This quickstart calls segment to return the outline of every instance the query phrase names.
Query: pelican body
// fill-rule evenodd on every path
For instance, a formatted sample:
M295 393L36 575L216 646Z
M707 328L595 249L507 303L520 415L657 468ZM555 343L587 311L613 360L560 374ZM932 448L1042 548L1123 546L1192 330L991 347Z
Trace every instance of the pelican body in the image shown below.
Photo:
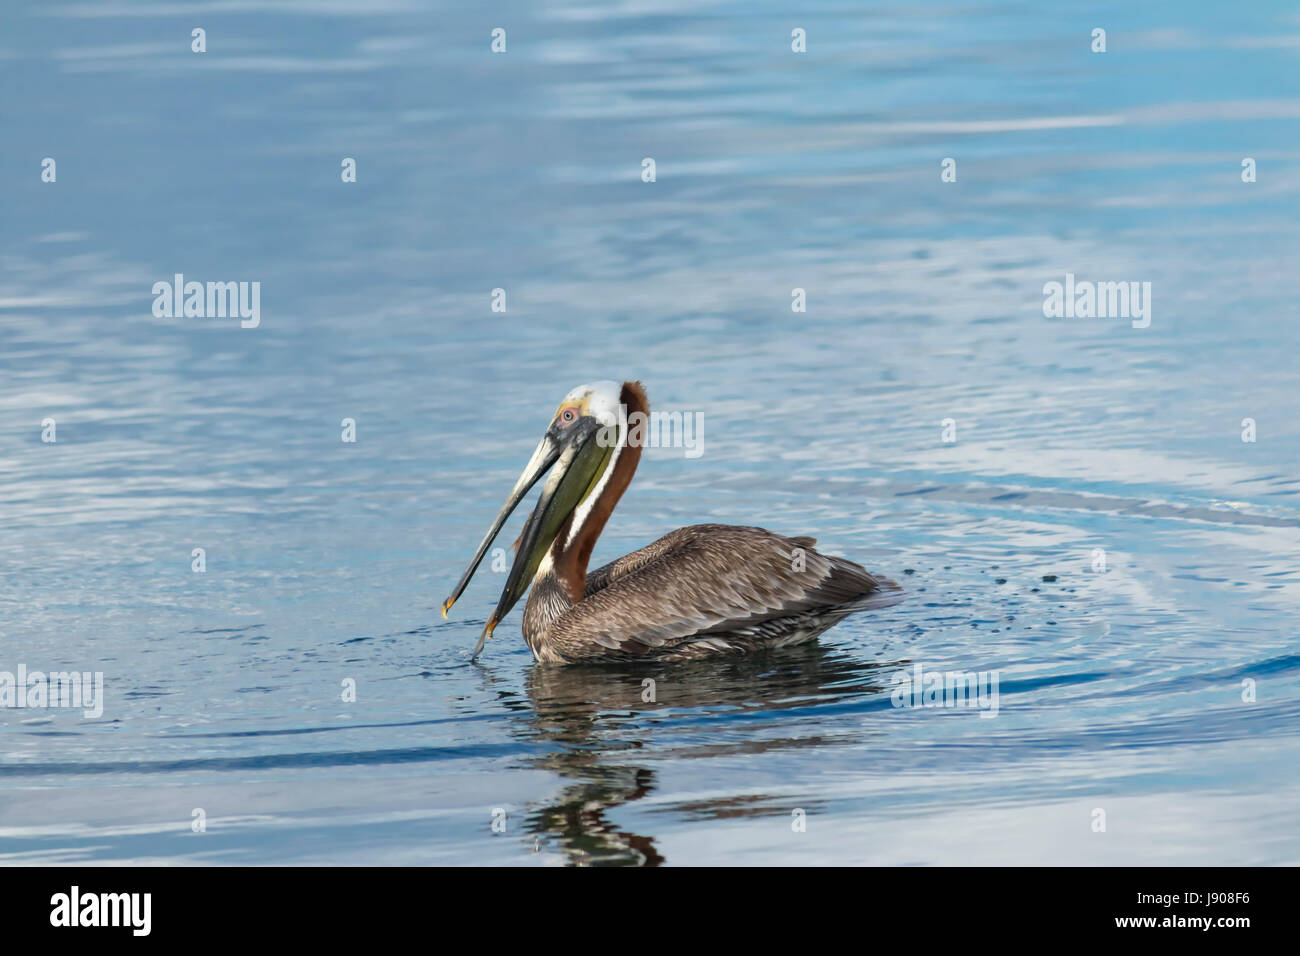
M476 659L497 625L528 591L522 623L523 637L538 662L555 663L643 660L676 661L808 642L853 612L896 605L903 598L902 588L848 560L818 553L811 537L787 537L756 527L708 524L683 527L642 548L589 573L588 564L595 542L636 471L644 441L627 422L648 420L650 403L640 382L600 382L575 388L563 399L539 445L453 592L442 605L443 617L462 593L507 519L530 489L550 469L550 476L516 544L515 558L497 606L486 623L473 655Z

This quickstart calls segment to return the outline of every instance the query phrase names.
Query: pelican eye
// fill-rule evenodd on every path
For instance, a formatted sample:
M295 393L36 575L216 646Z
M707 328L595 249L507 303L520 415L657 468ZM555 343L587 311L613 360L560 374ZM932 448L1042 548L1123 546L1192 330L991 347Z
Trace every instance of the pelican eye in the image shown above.
M579 418L578 413L574 408L570 407L562 410L559 417L561 422L567 425L571 424Z

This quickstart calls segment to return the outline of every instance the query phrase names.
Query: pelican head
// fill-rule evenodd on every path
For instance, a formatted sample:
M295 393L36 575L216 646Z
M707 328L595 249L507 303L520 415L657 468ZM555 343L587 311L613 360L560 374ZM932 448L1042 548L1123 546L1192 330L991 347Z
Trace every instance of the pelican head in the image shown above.
M620 424L621 385L610 380L576 387L565 396L530 459L452 593L442 604L443 618L459 598L507 519L535 483L554 466L520 537L514 561L500 597L479 638L473 655L476 659L494 629L524 595L566 520L584 504L607 474L614 451L625 439Z

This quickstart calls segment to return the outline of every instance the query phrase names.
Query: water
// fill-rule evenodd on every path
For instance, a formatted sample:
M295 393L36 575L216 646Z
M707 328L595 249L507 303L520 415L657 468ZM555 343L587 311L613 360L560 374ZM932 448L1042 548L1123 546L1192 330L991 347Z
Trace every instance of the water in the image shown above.
M105 712L0 710L0 859L9 862L360 863L1300 863L1294 812L1300 752L1300 429L1296 415L1299 16L1291 3L904 5L643 2L453 5L299 2L198 7L60 1L5 5L0 32L0 668L103 670ZM902 606L848 619L814 646L757 658L660 669L538 669L522 645L515 611L475 667L467 657L502 579L485 570L446 623L436 611L567 389L600 378L641 378L655 406L704 415L704 456L652 449L594 555L602 563L683 524L720 520L809 535L909 588ZM261 282L261 323L153 317L151 286L180 271L193 280ZM999 712L892 707L893 676L917 662L932 670L999 671ZM1078 279L1152 282L1151 321L1044 318L1043 284ZM507 54L489 52L491 27L507 28ZM793 27L807 30L808 53L789 52ZM1088 50L1096 26L1108 29L1108 53ZM190 52L192 28L207 29L207 53ZM342 158L357 160L357 183L341 183ZM42 158L57 160L57 182L40 182ZM957 182L939 181L944 157L957 159ZM492 289L506 289L507 313L490 312ZM1242 157L1256 159L1258 181L1241 182ZM793 288L806 289L807 313L790 312ZM641 182L642 158L656 159L657 182Z

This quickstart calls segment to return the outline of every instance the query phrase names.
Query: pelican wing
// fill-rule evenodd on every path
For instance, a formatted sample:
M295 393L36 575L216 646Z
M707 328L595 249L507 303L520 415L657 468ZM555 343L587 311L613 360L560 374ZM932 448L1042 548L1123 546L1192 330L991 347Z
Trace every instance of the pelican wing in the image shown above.
M585 598L555 620L545 637L550 650L563 659L658 656L668 650L690 643L725 643L729 636L760 635L764 622L839 609L859 610L896 603L903 596L897 584L872 575L853 562L817 553L812 537L787 538L756 527L700 525L679 529L650 545L588 574Z

